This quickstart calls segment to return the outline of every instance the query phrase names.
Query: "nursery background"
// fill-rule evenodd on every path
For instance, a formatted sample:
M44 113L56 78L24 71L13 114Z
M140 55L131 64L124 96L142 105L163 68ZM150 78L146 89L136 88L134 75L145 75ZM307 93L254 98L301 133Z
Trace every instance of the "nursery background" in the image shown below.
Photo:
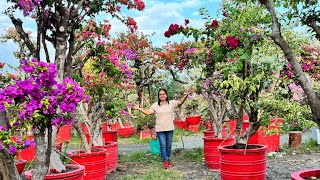
M53 1L33 0L4 1L0 2L0 21L1 25L0 44L0 179L134 179L315 179L320 178L319 162L320 90L319 84L320 74L320 28L319 23L320 5L317 0L302 1L260 0L222 1L212 0L194 1L90 0L69 1L57 0ZM186 101L175 109L172 119L175 128L173 137L172 154L173 167L167 168L160 158L160 146L157 137L155 115L146 115L134 108L138 106L148 110L154 102L158 102L158 90L167 89L169 100L179 100L187 95Z

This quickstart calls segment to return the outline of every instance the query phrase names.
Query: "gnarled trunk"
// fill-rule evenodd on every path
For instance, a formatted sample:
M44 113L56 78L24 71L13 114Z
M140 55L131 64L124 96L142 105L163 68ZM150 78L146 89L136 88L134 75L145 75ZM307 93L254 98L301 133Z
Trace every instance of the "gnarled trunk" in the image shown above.
M11 157L9 153L6 149L4 149L0 151L2 154L3 155L1 159L0 157L0 179L5 180L20 180L20 178L14 163L14 158ZM1 111L3 112L0 112L0 125L7 129L7 121L5 115L5 111Z
M9 155L8 152L4 152L4 150L2 150L3 155L4 154L8 154L4 157L0 158L0 179L3 180L20 180L20 177L17 170L15 166L14 159L7 155Z
M292 50L288 43L286 41L281 34L281 26L277 17L276 14L273 3L271 0L260 0L261 3L265 5L270 14L272 18L272 34L270 35L274 42L281 48L285 55L285 56L292 66L292 68L299 83L307 97L308 101L309 106L310 105L313 117L313 121L317 123L318 127L320 127L320 100L317 96L315 91L313 90L304 73L302 69L300 64L298 62L295 54Z
M46 142L46 137L45 132L43 132L35 133L34 136L36 143L36 154L35 167L32 176L32 180L35 180L44 179L45 175L47 175L47 174L49 170L49 166L51 154L51 148L52 144L51 143L52 134L52 130L50 127L48 130L48 145Z

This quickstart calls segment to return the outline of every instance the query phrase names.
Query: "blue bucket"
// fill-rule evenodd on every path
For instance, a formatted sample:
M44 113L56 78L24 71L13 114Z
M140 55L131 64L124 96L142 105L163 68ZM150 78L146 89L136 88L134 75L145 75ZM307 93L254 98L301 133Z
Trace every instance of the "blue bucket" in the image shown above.
M152 154L156 154L154 155L159 154L160 154L160 144L158 139L154 140L150 140L149 142Z

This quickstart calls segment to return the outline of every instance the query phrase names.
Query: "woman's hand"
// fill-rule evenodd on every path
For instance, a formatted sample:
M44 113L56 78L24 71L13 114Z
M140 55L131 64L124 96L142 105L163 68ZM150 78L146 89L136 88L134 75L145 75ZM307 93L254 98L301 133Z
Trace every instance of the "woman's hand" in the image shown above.
M194 89L192 88L190 89L184 94L188 95L194 92Z

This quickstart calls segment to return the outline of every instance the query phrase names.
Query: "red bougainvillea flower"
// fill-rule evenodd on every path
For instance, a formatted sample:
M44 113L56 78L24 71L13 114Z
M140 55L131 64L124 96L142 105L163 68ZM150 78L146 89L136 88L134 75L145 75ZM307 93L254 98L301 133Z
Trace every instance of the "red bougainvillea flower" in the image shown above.
M213 20L211 25L214 27L219 27L218 21L217 20Z
M5 63L4 62L0 62L0 69L4 68Z
M189 24L189 19L185 19L185 25Z
M171 35L170 31L166 31L164 34L164 36L169 38Z
M226 36L226 43L232 48L230 49L234 49L239 46L240 40L232 36Z
M178 32L179 25L177 24L171 24L169 27L169 31L173 34L179 33Z

